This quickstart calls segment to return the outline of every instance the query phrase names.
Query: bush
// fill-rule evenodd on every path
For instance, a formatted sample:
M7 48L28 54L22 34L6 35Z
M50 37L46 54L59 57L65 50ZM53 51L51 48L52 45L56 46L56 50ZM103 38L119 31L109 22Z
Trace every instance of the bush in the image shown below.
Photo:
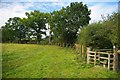
M84 45L87 46L94 48L102 48L100 49L105 48L103 49L107 48L105 49L110 48L112 48L112 44L110 40L108 34L107 36L108 33L106 32L108 32L105 26L99 22L100 23L94 23L87 26L82 29L79 35L78 40L79 43Z

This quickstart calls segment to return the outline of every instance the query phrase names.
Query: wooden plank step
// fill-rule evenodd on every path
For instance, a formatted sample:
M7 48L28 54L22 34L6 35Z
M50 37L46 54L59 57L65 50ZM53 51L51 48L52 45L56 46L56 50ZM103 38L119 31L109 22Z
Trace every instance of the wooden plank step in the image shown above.
M109 58L103 57L99 57L102 59L107 59Z
M112 53L113 55L113 51L107 51L108 53Z
M106 62L102 61L100 61L100 63L104 64L108 64Z
M96 52L100 54L104 54L109 55L107 54L113 55L113 53L103 52Z
M95 53L97 52L91 51L88 52L91 53Z
M100 62L100 63L104 63L103 64L107 62L101 61ZM110 63L110 65L113 65L113 63Z
M94 57L96 55L90 55L88 56Z

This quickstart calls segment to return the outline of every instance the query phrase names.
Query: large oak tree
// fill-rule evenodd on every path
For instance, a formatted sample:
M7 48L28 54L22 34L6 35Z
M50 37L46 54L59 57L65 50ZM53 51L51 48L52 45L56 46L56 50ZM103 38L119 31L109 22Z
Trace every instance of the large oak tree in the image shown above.
M74 2L69 5L71 6L67 6L65 9L64 7L60 10L59 11L55 11L52 13L51 14L50 23L51 29L53 32L54 38L53 38L55 42L67 43L71 44L75 42L77 37L77 34L81 28L85 25L89 24L90 16L89 18L90 12L91 11L87 9L89 8L81 2L80 3L76 2Z
M31 32L32 35L30 36L36 36L37 40L37 42L38 44L41 40L42 35L46 35L46 32L43 30L47 30L46 26L47 20L47 19L49 15L48 13L44 13L36 10L34 11L29 12L31 13L26 12L27 20L26 24L29 28Z

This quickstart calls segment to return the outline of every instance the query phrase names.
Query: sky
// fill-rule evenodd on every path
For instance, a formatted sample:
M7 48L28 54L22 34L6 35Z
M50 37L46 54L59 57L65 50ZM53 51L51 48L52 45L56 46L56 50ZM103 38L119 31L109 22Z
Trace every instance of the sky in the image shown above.
M118 0L0 0L0 27L4 25L5 23L9 18L18 17L22 18L25 17L25 12L29 12L34 10L38 10L42 12L53 12L55 10L59 10L63 7L69 6L68 5L72 2L83 2L83 4L87 4L89 10L91 10L91 14L90 16L91 18L90 23L96 22L100 20L102 20L101 15L107 16L109 13L110 15L114 12L117 12L118 10Z

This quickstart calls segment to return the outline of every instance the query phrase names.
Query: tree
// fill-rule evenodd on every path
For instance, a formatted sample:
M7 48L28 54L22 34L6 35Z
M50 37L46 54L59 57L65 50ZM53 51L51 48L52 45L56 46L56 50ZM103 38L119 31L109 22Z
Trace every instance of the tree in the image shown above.
M18 41L20 44L21 42L21 40L26 37L27 28L24 23L24 19L22 19L18 17L13 17L15 18L8 18L10 19L6 22L5 26L2 26L3 38L3 42L6 41L11 41L9 42Z
M59 11L54 11L51 15L51 19L50 23L51 29L53 32L54 36L54 40L60 42L68 43L71 44L75 42L77 37L77 32L78 34L79 28L80 30L83 26L88 24L90 19L89 14L90 16L90 10L88 10L88 7L81 2L80 3L76 2L72 3L71 3L69 7L68 5L65 9L64 7Z
M15 18L9 18L9 19L5 24L5 26L2 26L3 38L3 43L4 41L8 41L12 42L13 40L17 40L18 36L18 20L21 18L17 17L13 17Z
M20 43L26 43L26 40L27 42L29 38L30 40L30 34L29 33L30 31L28 26L27 25L27 19L25 18L20 18L19 21L19 30L18 28L19 32L19 39Z
M32 35L30 36L36 36L37 40L37 42L38 44L41 40L42 35L46 35L46 32L43 31L46 30L46 25L45 24L47 23L48 13L46 13L40 12L36 10L32 12L29 12L31 13L26 12L27 19L27 23L26 23L30 30Z
M13 31L8 29L2 29L2 42L13 42L14 38Z

